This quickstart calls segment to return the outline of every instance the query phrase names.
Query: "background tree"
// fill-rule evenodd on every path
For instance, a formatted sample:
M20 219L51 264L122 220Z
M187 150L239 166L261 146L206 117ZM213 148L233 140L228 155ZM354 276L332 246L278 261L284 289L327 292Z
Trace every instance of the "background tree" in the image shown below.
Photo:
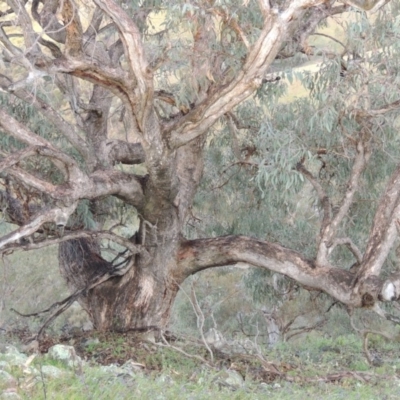
M306 39L327 17L345 12L348 6L313 0L270 3L264 0L243 2L121 2L98 0L91 2L10 0L1 13L0 37L2 52L0 127L2 131L2 213L8 222L20 226L0 239L1 252L59 244L59 269L98 330L120 330L165 327L169 319L171 306L184 279L204 269L243 262L285 275L309 289L320 290L351 307L373 307L384 316L376 301L398 299L400 280L382 275L384 264L397 237L400 184L396 133L398 70L398 3L393 1L374 18L374 25L362 14L349 26L348 41L340 54L325 51L326 61L318 75L301 78L311 91L311 98L287 104L276 102L285 88L272 72L280 70L279 77L287 76L298 52L314 53ZM189 229L187 223L198 211L214 217L204 228ZM319 203L314 208L306 207L304 199L313 187ZM235 209L246 207L250 218L235 219ZM230 159L221 176L213 166ZM358 268L345 269L350 253ZM232 179L220 180L228 170L237 170ZM206 188L218 178L219 183L211 193ZM343 257L339 247L346 246L351 252ZM140 222L138 228L134 223L136 214ZM291 237L282 233L283 224Z

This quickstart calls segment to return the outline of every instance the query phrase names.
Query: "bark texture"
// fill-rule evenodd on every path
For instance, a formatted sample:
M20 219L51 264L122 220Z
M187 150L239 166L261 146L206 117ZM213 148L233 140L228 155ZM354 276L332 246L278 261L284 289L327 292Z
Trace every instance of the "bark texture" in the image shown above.
M322 206L323 214L315 260L309 260L299 253L276 244L244 236L229 236L187 241L182 234L203 174L203 152L210 128L221 119L228 118L231 128L239 124L233 110L268 80L267 73L274 59L289 57L299 50L308 52L306 39L324 18L343 12L347 7L319 0L293 0L273 6L267 1L258 1L261 18L256 29L229 14L227 9L206 2L196 2L194 8L205 12L183 13L182 17L192 28L192 38L186 60L170 61L170 42L155 50L145 28L150 11L142 8L130 14L114 0L93 0L89 24L82 20L80 5L73 0L32 1L9 0L9 10L0 15L0 41L6 66L0 73L0 88L9 97L0 107L0 130L17 144L3 149L0 162L1 182L4 188L0 193L3 215L18 228L0 239L0 252L35 249L51 244L59 244L60 269L72 292L80 292L79 300L99 330L163 329L167 326L173 302L181 284L187 277L204 269L243 262L283 274L309 289L323 291L350 307L373 307L378 300L394 300L400 296L400 284L397 276L384 281L379 278L383 263L397 235L396 221L400 218L400 166L394 173L380 202L365 254L348 237L339 237L340 228L353 202L361 177L370 157L370 139L366 125L353 138L354 163L338 213L333 213L331 201L316 178L300 160L296 168L314 187ZM116 198L120 208L135 209L140 220L139 230L133 235L116 234L113 226L107 230L107 219L114 210L105 201ZM214 31L216 19L223 29L233 29L244 55L236 58L233 69L214 48L213 42L224 48L223 36ZM188 69L189 98L186 102L167 90L161 77L164 70L180 75L183 61ZM356 272L346 271L330 264L331 252L338 245L347 245L360 265ZM400 106L395 102L379 109L352 111L357 118L368 120ZM105 238L118 246L112 249L116 256L106 258L101 248ZM31 114L24 120L13 108L15 104L27 104ZM42 159L42 169L37 173L25 161ZM23 45L19 49L12 40L15 29L19 29ZM82 206L92 218L90 226L82 216ZM35 89L42 84L45 93L55 93L51 99ZM126 167L142 163L140 172ZM52 127L44 135L43 125ZM44 32L38 33L34 20ZM56 169L53 177L48 169Z

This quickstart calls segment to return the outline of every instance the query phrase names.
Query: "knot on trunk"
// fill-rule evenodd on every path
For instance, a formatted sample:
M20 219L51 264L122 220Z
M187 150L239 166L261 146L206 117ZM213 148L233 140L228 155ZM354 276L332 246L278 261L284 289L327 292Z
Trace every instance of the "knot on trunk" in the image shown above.
M365 279L360 281L359 286L359 292L361 296L361 301L362 307L369 308L373 307L375 303L379 300L378 298L381 292L383 284L382 280L377 276L370 276Z

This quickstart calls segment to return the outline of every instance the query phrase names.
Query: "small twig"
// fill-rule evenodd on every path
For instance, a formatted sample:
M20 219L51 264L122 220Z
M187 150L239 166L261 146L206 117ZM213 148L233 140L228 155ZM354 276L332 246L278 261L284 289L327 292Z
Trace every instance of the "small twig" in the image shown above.
M338 238L336 239L335 239L331 248L331 252L338 245L346 245L356 259L357 263L361 264L363 256L361 252L358 248L350 238Z
M40 374L42 385L44 397L44 400L48 399L47 398L47 392L46 385L43 372L42 370L42 366L43 366L41 362L40 364Z
M210 355L211 360L212 364L214 361L214 357L213 352L209 346L204 336L204 331L203 331L205 320L204 314L201 309L199 305L195 291L193 282L192 281L191 288L191 294L190 298L192 306L197 316L198 328L200 332L202 340Z
M342 46L345 50L347 50L347 46L342 43L342 42L335 38L329 35L323 33L315 32L310 35L315 36L320 36L328 38L336 42Z
M375 365L374 358L371 354L368 348L368 336L369 334L373 334L381 336L391 341L395 339L392 335L389 335L381 331L377 331L368 329L363 329L357 328L355 324L353 319L353 315L352 311L349 311L350 321L350 323L352 327L363 339L363 350L369 365Z

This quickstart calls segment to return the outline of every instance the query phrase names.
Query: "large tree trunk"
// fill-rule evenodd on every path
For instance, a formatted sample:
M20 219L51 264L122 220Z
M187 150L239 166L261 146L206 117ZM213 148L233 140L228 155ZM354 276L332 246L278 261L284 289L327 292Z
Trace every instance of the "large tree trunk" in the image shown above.
M162 264L158 260L162 260L162 253L167 253L164 245L160 249L144 261L137 259L135 265L125 275L112 278L83 294L79 299L80 304L88 313L94 325L95 329L103 331L109 330L114 331L141 330L150 329L164 329L168 323L173 302L179 289L180 283L167 266L169 264L166 259ZM111 264L102 258L99 253L99 248L95 242L83 239L61 243L59 251L60 268L70 288L74 292L85 287L98 276L112 270ZM142 267L146 263L146 268Z

